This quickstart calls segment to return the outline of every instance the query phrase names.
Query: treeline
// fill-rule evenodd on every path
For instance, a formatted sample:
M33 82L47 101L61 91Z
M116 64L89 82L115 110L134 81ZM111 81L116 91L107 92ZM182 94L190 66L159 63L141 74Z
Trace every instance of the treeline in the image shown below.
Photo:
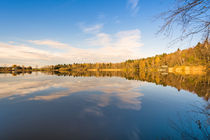
M116 71L114 70L128 71L126 72L133 71L137 71L135 72L144 71L157 71L163 67L163 66L167 67L184 66L195 66L199 65L206 66L206 68L210 68L209 60L210 62L210 45L207 41L204 43L198 43L195 47L183 50L177 49L177 51L173 53L167 54L165 53L151 57L133 60L128 60L124 62L118 63L82 63L66 64L62 64L47 66L43 67L39 69L35 68L31 69L33 68L31 66L27 67L14 65L10 67L0 67L0 71L25 71L29 70L54 71L102 71L111 70Z
M30 66L24 67L26 66L12 65L14 66L4 67L0 67L0 72L10 72L14 71L17 72L28 71L32 71L32 67Z
M47 66L40 69L43 70L48 70L52 71L50 70L57 71L85 71L92 70L97 69L95 70L102 69L121 69L126 67L126 64L124 63L75 63L73 64L60 64L53 66L54 65L50 66Z
M183 50L178 49L176 52L168 54L164 53L163 54L152 57L145 58L133 60L128 60L124 62L120 63L84 63L78 64L80 63L68 64L60 64L52 66L48 66L41 68L41 70L46 71L86 71L91 70L98 71L106 69L121 69L125 71L154 71L163 66L171 67L178 66L184 66L182 65L189 66L201 65L204 66L209 66L210 56L210 44L207 42L203 43L198 43L195 47Z
M201 65L205 66L209 65L210 55L210 44L206 42L205 44L198 43L195 47L183 50L177 49L177 51L173 53L168 54L164 53L161 55L156 55L156 56L143 59L140 59L139 62L139 67L144 70L145 69L149 69L158 68L165 65L169 67L180 66L184 66L182 65L189 66Z

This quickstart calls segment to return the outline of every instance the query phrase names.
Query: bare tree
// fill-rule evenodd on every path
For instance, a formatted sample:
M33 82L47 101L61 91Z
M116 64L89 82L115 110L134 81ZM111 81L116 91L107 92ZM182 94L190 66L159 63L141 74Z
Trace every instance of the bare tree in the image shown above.
M202 36L201 39L207 41L209 41L210 26L210 10L209 12L210 6L210 0L175 0L175 3L172 9L168 10L167 12L161 13L160 18L162 18L164 22L158 33L163 33L167 36L172 34L173 33L173 29L177 30L177 28L181 29L181 35L175 39L177 42L177 39L182 40L188 38L193 38L194 35L198 34Z

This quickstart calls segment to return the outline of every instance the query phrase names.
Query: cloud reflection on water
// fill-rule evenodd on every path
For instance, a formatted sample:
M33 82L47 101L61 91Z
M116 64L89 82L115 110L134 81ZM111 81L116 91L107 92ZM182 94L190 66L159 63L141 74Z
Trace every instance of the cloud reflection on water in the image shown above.
M70 94L75 94L79 92L90 92L85 100L96 103L98 107L104 107L109 106L113 98L119 100L115 104L118 108L139 110L141 107L141 102L139 98L144 95L139 92L138 88L141 82L137 81L131 81L120 78L113 77L111 78L81 77L66 77L48 76L40 75L36 76L32 74L28 76L24 76L14 79L15 78L5 77L0 75L1 78L5 78L7 80L0 80L0 89L1 87L0 95L0 99L7 98L13 100L15 100L17 97L24 96L29 100L40 101L40 100L45 101L52 101L64 97L72 95ZM52 90L49 94L45 94L43 91L49 90L52 88L56 88L59 90ZM97 112L97 109L87 109L86 112ZM100 92L100 94L90 94L95 91ZM35 91L41 93L41 94L36 95Z

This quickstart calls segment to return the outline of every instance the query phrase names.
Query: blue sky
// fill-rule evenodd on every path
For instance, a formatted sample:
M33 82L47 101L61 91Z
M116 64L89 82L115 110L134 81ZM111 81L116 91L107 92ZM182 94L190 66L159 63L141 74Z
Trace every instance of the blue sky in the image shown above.
M154 20L160 13L172 7L172 0L84 0L0 0L0 64L2 65L6 64L35 65L43 66L48 64L69 63L80 62L78 63L89 62L120 62L129 59L133 59L151 56L165 52L168 53L180 48L186 48L186 45L181 47L176 45L172 47L168 48L168 44L172 38L166 38L162 35L155 35L161 24L161 20Z

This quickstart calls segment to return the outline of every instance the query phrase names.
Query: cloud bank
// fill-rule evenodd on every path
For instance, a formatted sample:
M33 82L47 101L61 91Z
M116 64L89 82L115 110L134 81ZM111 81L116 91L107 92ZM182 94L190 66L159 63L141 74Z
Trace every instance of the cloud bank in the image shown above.
M86 45L92 47L82 48L74 47L74 46L53 40L33 40L25 41L25 44L16 42L15 43L7 42L0 42L0 65L7 64L33 65L31 66L39 65L39 66L63 63L82 63L89 62L87 63L102 62L120 62L124 61L128 59L133 59L140 58L141 54L140 53L140 49L143 44L141 42L141 35L140 30L136 29L130 30L120 31L114 34L109 34L100 32L93 35L85 40L84 41ZM54 51L50 49L45 50L47 49L43 46L47 46L58 50L58 51ZM93 31L91 28L87 31ZM60 50L64 50L61 53Z
M59 41L47 40L30 40L27 42L37 45L43 45L52 47L62 49L60 48L65 48L69 45L63 43L57 42Z

